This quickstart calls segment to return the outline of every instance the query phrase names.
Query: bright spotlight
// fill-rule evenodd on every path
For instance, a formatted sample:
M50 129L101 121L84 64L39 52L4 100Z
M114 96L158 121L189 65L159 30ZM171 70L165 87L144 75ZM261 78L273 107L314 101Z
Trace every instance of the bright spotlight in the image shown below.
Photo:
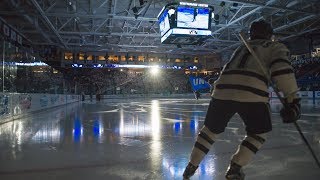
M150 70L151 74L155 75L159 73L159 71L160 71L158 66L154 66L150 68Z
M169 15L170 16L174 14L175 13L175 9L169 9L168 13Z

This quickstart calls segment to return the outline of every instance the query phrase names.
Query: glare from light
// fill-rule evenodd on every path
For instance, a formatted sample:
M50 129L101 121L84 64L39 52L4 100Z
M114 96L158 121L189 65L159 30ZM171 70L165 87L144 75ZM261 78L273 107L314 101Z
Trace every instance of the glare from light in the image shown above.
M161 120L160 105L158 100L152 100L151 105L151 130L152 140L153 140L150 146L151 168L154 170L158 168L162 158L161 154L162 150L162 141L160 140L161 130L160 132L161 127L160 118Z
M175 9L169 9L168 13L170 16L174 14L175 13Z
M161 120L160 110L159 101L157 100L152 100L151 111L151 124L153 140L159 140L160 136L160 118Z
M160 71L159 66L152 66L150 69L150 73L153 75L155 75L159 74Z

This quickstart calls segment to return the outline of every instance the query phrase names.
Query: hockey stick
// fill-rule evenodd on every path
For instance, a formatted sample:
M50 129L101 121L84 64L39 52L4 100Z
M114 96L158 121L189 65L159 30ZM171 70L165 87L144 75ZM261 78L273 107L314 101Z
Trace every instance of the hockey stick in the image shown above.
M269 77L267 72L264 69L260 59L249 44L247 42L244 37L244 33L242 32L239 33L241 39L251 54L256 60L256 61L266 77L267 77L269 83L275 92L277 96L280 100L283 106L287 107L287 104L284 99L285 98L282 98L279 92L279 91L274 85ZM311 153L319 168L320 168L320 163L312 148L305 137L301 130L300 126L298 125L296 121L295 120L294 124L301 137L307 146Z

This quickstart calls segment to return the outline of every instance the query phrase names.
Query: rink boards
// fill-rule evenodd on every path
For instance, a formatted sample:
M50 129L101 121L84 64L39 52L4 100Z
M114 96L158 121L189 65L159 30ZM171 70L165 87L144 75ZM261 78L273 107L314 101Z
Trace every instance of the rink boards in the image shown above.
M74 95L52 94L43 94L21 93L0 93L0 124L4 122L9 121L13 119L18 118L29 113L45 109L62 105L70 103L79 101L79 95Z
M49 94L15 93L0 93L0 124L9 120L20 117L29 113L45 109L62 105L69 103L76 102L80 100L80 96L78 95ZM150 95L146 96L140 95L105 95L101 98L111 98L136 97L162 98L170 97L171 98L179 98L184 97L193 98L193 94L174 94L170 95L156 95L152 96ZM313 104L317 104L319 103L318 99L320 99L320 91L301 91L297 94L303 99L301 103ZM275 93L271 91L270 96L272 99L277 97ZM201 98L209 98L209 94L203 94ZM85 99L88 100L90 99L90 96L86 95ZM95 99L95 96L92 97Z

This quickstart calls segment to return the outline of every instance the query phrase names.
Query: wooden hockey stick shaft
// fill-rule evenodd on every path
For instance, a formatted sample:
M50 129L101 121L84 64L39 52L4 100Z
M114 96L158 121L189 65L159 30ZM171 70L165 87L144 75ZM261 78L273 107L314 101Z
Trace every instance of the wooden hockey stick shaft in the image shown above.
M241 39L251 54L255 59L259 66L263 72L263 73L267 78L270 85L273 89L275 92L277 96L280 100L283 106L287 106L287 104L284 99L285 98L282 98L279 92L279 91L274 85L269 77L268 73L264 70L262 63L262 62L260 59L249 44L247 42L244 37L244 33L242 32L239 33ZM305 143L310 151L319 168L320 168L320 163L312 148L302 132L302 131L300 127L295 120L294 124L302 139Z

